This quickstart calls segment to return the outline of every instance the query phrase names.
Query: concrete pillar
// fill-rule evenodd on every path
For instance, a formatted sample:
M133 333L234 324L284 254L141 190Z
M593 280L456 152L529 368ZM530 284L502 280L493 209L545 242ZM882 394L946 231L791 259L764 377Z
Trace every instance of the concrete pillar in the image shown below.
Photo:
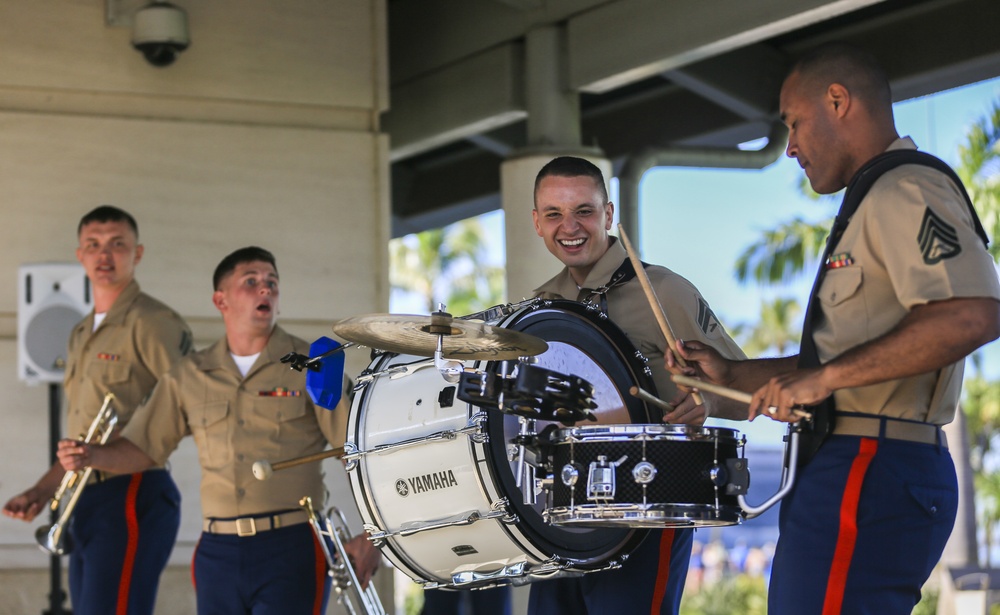
M592 160L604 173L606 180L610 179L611 165L598 148L582 148L578 93L567 88L567 57L564 26L551 25L534 29L527 33L525 51L525 78L528 146L509 157L501 166L501 184L502 206L505 213L505 227L507 266L507 300L514 303L531 296L531 291L562 269L561 263L550 254L534 229L532 218L534 179L542 166L557 156L572 155Z
M532 153L526 152L503 162L501 166L501 188L505 225L507 272L507 300L512 303L531 296L531 291L560 271L563 265L546 249L543 241L535 231L532 218L534 181L539 170L548 162L557 156L570 155L588 159L601 169L607 181L611 174L611 163L597 149L577 148Z
M581 142L580 112L578 93L567 88L567 54L565 44L565 29L561 26L552 25L533 29L527 33L525 45L525 90L527 113L527 140L529 147L562 146L578 146Z

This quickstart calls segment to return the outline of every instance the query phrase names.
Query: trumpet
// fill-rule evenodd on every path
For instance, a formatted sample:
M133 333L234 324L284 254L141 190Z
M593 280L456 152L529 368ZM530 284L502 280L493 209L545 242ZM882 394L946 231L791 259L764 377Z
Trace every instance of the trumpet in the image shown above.
M61 513L52 525L39 527L36 531L36 540L43 551L56 555L63 555L70 552L73 546L70 536L64 531L76 505L92 473L92 468L88 467L82 470L66 472L50 503L51 512L57 512L62 501L67 500ZM97 442L103 444L107 442L118 422L118 417L111 404L115 397L113 393L107 392L102 406L83 439L85 443Z
M366 589L362 589L352 565L347 556L344 546L351 538L347 523L341 511L335 507L330 508L326 517L320 517L313 507L310 496L305 496L298 502L308 513L310 524L327 561L329 574L332 578L332 586L337 595L337 602L342 604L350 615L387 615L373 585L369 584ZM325 538L329 538L339 557L335 558Z

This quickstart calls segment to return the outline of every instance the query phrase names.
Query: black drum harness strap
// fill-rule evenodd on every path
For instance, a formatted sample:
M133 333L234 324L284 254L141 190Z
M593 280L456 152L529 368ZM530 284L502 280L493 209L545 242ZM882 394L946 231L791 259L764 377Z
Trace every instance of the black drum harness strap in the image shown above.
M630 259L626 258L616 271L612 275L607 283L595 289L584 288L580 288L581 291L588 291L582 302L597 305L602 313L608 314L607 293L614 288L623 285L636 277L637 273L631 263ZM644 269L649 267L649 263L641 262Z
M821 365L813 336L813 330L819 322L819 315L822 311L817 302L819 290L827 270L827 260L839 242L854 213L876 180L885 173L903 164L914 164L932 167L948 176L961 192L969 209L978 236L988 245L988 238L968 194L959 178L947 164L932 155L915 150L891 150L878 155L861 167L851 180L845 192L841 206L829 235L816 278L810 294L804 322L797 368L813 368ZM836 412L833 394L810 409L813 416L811 423L802 427L800 436L799 455L799 465L805 465L812 458L834 426Z

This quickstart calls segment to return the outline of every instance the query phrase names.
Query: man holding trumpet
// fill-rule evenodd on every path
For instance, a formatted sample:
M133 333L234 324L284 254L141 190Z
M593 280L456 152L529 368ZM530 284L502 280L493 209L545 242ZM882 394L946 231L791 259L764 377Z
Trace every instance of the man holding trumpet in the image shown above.
M133 411L174 363L191 350L191 331L178 314L165 305L141 292L134 276L144 252L134 217L119 208L103 205L84 215L78 226L77 260L83 265L93 291L94 309L71 333L65 377L69 433L86 433L97 415L107 392L114 395L113 407L121 425L129 422ZM152 614L158 582L175 542L180 520L180 495L174 481L162 466L152 465L132 473L94 473L78 499L67 529L75 545L70 552L69 580L73 610L77 615ZM66 473L57 462L34 486L5 503L3 514L30 522L44 509Z
M103 470L133 471L163 463L186 435L194 436L202 470L201 490L204 525L192 565L199 613L219 614L290 615L324 612L331 585L325 559L299 500L308 495L318 506L327 499L320 464L298 464L284 472L280 480L261 482L253 477L253 462L261 457L285 459L321 453L328 443L339 447L345 440L349 401L345 394L334 412L315 406L305 391L305 375L279 362L289 352L308 354L308 345L277 326L279 287L275 260L271 253L255 246L237 250L222 260L215 271L213 301L225 324L225 337L206 349L189 355L164 377L116 442L101 447L63 439L58 454L64 469L77 469L88 466ZM347 543L361 583L365 586L376 569L382 554L362 535Z
M798 356L732 362L696 340L678 343L678 354L691 365L680 369L668 353L667 368L741 391L751 391L748 419L762 414L783 422L799 422L803 405L812 415L832 417L832 429L824 441L815 426L801 433L813 441L792 491L783 499L769 594L769 614L859 613L908 614L919 600L923 584L938 561L954 524L958 494L956 475L941 426L953 420L960 395L964 357L1000 335L1000 282L984 243L986 237L959 179L939 161L917 155L915 144L895 131L888 79L875 60L861 50L841 44L828 44L801 57L785 80L780 95L781 117L790 130L786 155L798 160L816 193L827 194L847 188L810 301Z
M582 158L563 156L548 162L536 175L533 216L535 230L551 253L565 265L563 271L534 291L535 296L550 299L564 299L594 303L618 326L649 361L658 395L669 402L662 418L666 422L699 425L705 421L706 407L693 395L678 391L667 372L659 367L668 344L641 283L648 279L676 329L675 334L698 339L718 349L725 356L735 359L746 357L717 320L703 297L690 282L664 267L650 265L637 273L620 239L607 234L612 225L614 206L609 200L602 172L597 166ZM693 530L670 529L651 533L618 570L596 572L579 577L532 583L528 613L541 615L614 612L675 614L678 610L692 548ZM745 418L745 408L722 398L708 398L712 415L728 418Z

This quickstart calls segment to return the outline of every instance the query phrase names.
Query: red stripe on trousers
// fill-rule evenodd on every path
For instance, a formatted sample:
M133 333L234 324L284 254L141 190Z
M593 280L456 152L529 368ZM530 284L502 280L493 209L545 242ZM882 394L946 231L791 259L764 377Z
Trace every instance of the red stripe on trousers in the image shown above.
M667 529L662 531L661 535L659 551L660 555L651 609L651 615L656 615L661 612L662 603L665 597L670 574L671 555L675 529Z
M837 615L841 613L848 573L857 539L857 511L865 475L878 447L878 440L871 438L861 438L858 454L853 461L845 487L840 509L840 523L835 551L827 584L823 610L823 615Z
M324 584L327 574L327 563L325 554L314 531L313 538L315 569L315 575L316 591L313 610L314 615L323 615L322 607L323 603Z
M197 556L198 547L200 546L200 537L193 552L190 569L191 571L191 580L193 589L196 591L197 585L195 567Z
M116 615L126 615L128 611L128 601L139 536L139 528L136 510L137 493L142 479L142 473L132 474L127 492L125 503L125 517L127 532L127 542L119 587Z

